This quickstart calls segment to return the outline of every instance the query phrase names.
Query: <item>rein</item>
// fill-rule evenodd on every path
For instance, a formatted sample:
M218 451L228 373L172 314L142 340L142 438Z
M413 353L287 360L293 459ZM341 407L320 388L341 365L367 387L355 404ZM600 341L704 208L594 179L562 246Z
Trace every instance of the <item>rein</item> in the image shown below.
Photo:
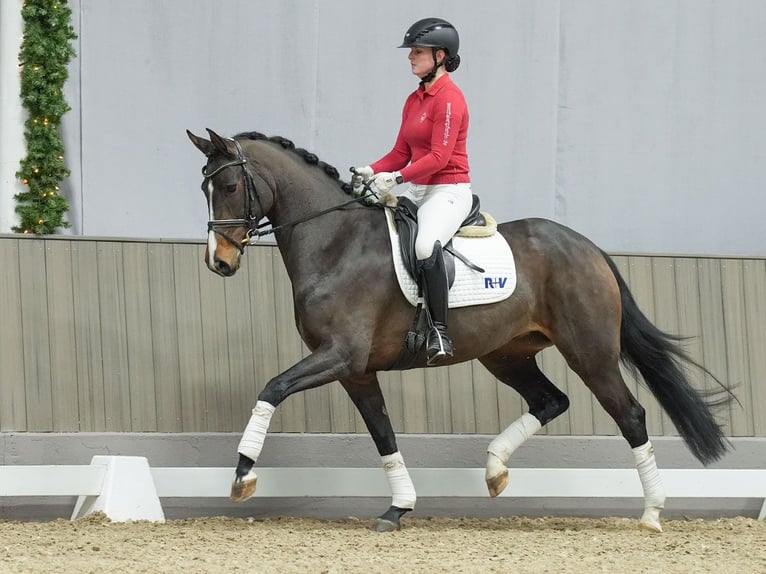
M269 226L270 222L259 223L264 217L259 195L239 141L232 139L237 149L237 159L226 163L208 173L203 165L202 173L205 180L210 179L228 167L242 166L244 174L246 192L245 197L245 217L238 219L209 219L207 226L208 230L220 235L236 246L240 253L244 253L244 246L251 245L253 236L259 238L273 233L278 230L297 225L326 214L343 208L351 204L363 201L366 196L361 196L332 207L296 220L263 230L263 228ZM246 236L239 242L235 241L230 235L220 230L221 227L247 227ZM260 213L255 210L257 203Z

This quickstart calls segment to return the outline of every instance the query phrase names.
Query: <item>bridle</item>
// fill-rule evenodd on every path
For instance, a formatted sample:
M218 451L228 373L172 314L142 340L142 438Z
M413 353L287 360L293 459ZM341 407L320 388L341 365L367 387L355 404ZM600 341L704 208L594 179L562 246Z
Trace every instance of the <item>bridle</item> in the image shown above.
M364 188L364 194L346 202L307 216L297 220L263 230L270 222L259 223L265 216L259 195L255 185L253 176L249 168L240 143L235 139L230 139L234 142L237 152L237 159L224 163L211 172L206 172L206 166L202 166L202 174L205 182L228 167L242 166L245 185L244 218L234 219L209 219L207 224L208 232L213 232L223 237L238 249L240 253L244 253L244 247L252 243L252 237L260 237L271 234L280 229L296 225L342 208L350 204L362 202L369 191L370 182L366 182ZM246 227L247 231L244 238L240 241L236 241L227 233L219 228Z
M236 219L209 219L207 224L208 232L212 231L226 239L243 254L245 245L249 244L253 236L259 237L273 232L272 229L261 231L268 223L258 224L264 216L259 194L256 188L252 174L249 168L240 143L236 140L232 139L236 147L237 153L237 159L231 161L221 165L211 172L206 172L206 165L201 169L205 182L225 169L234 166L242 166L244 175L245 191L244 218ZM231 227L247 227L246 236L240 242L236 241L227 233L220 229Z

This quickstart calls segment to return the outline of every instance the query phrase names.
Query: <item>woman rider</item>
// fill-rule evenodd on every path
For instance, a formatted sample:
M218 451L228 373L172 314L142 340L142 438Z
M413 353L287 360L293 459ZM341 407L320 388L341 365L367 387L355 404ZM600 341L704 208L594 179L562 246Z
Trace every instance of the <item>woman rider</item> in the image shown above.
M462 92L452 80L449 73L455 71L460 63L458 32L449 22L438 18L426 18L414 23L406 32L401 48L408 48L412 73L421 79L419 87L407 97L403 109L401 126L392 151L368 166L355 168L357 178L361 177L364 181L373 180L373 186L379 195L390 192L397 184L408 182L410 187L402 194L418 204L418 233L415 247L421 281L432 324L427 341L428 365L434 365L453 355L453 345L447 334L448 282L442 249L459 228L470 212L472 200L466 144L469 121L468 109Z

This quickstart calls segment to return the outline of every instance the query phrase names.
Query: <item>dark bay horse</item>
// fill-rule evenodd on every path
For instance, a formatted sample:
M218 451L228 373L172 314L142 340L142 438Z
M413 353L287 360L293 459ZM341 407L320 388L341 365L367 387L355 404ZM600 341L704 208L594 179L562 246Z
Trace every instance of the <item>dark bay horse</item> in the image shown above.
M393 366L415 313L397 284L385 217L380 208L368 207L350 198L350 185L340 180L337 170L283 138L249 132L227 139L208 129L210 140L187 133L193 143L206 157L202 187L207 200L209 219L205 261L210 270L224 277L237 272L245 246L253 235L261 235L263 218L269 222L292 284L296 325L311 354L269 381L261 392L238 448L239 457L230 498L239 502L253 495L257 476L254 471L274 408L292 394L339 380L363 418L380 455L392 492L392 506L375 521L378 531L398 528L402 514L415 507L416 493L398 448L376 374ZM450 330L456 353L447 365L477 359L501 382L515 389L526 401L530 410L508 426L488 447L486 479L490 495L497 496L508 483L508 458L527 438L567 409L570 401L540 370L534 356L554 344L616 423L633 451L645 498L641 527L660 532L659 514L666 499L645 423L645 411L628 389L620 373L620 361L639 374L673 422L693 454L705 465L723 456L728 444L712 413L712 407L732 397L722 384L722 396L703 396L688 383L682 364L690 361L675 336L660 331L642 314L612 260L588 239L566 227L546 219L528 219L499 224L497 229L513 250L517 271L517 286L511 297L501 302L450 310ZM425 357L414 367L425 367Z

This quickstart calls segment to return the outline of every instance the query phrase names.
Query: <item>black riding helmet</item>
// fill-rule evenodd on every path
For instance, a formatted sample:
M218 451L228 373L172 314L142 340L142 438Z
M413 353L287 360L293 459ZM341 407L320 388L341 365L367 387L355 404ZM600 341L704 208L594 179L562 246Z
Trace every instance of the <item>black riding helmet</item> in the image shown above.
M447 72L452 72L458 68L460 61L458 53L459 47L459 34L452 24L445 20L438 18L425 18L414 23L406 32L400 48L427 47L433 48L434 68L420 83L427 82L432 79L440 65L444 65ZM436 56L437 49L442 49L446 51L447 57L444 61L438 62Z

